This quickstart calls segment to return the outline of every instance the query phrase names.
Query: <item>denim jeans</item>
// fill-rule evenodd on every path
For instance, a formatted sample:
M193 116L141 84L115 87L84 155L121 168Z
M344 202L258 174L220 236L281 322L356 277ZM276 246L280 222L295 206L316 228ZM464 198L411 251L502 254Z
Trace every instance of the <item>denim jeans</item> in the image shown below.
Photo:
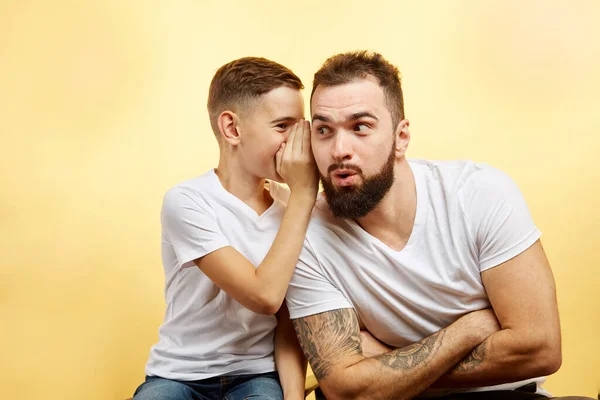
M242 400L246 399L257 400L283 400L283 395L277 372L259 374L215 377L196 381L179 381L150 376L138 387L134 395L134 400Z

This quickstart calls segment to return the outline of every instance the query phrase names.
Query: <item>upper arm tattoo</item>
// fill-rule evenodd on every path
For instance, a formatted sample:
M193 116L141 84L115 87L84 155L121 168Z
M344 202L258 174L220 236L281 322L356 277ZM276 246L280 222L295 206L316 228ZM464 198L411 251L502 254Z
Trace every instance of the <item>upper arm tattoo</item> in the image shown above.
M301 346L318 380L325 378L338 361L352 355L362 355L362 350L360 336L360 330L354 309L338 309L307 317L293 320L294 326Z

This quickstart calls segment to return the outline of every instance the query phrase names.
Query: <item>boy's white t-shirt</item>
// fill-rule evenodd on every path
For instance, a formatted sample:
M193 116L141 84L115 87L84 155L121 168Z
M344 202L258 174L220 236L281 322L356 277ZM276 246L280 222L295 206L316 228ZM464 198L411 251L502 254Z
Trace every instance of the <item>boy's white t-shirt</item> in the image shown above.
M152 347L146 367L146 375L185 381L205 379L215 376L264 373L275 370L274 355L274 331L277 322L276 317L257 314L247 309L214 284L195 264L194 260L226 246L232 246L256 266L260 264L270 248L278 231L285 209L285 204L278 199L260 216L246 204L223 188L215 172L211 170L203 175L180 184L166 192L161 213L162 233L162 257L165 276L165 290L166 310L163 324L159 330L159 342ZM279 185L271 184L272 191L276 191Z
M412 159L409 163L416 181L417 207L413 230L405 247L397 252L368 233L352 220L334 218L324 198L319 199L313 213L302 252L287 294L287 302L291 318L295 319L341 308L352 308L356 311L360 325L381 341L393 347L403 347L420 340L449 325L468 312L491 307L481 279L481 272L494 267L518 255L538 240L541 234L535 225L523 197L515 183L504 173L487 165L464 161L438 162ZM496 390L517 388L533 380L497 386ZM424 394L442 394L441 390ZM477 388L472 390L487 390L491 388ZM540 384L544 379L534 379Z

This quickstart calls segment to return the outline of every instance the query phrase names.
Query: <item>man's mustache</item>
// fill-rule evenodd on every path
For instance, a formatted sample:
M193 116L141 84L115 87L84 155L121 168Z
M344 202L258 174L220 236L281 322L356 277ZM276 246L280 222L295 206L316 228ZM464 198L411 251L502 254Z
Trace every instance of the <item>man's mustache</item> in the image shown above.
M329 166L326 173L330 174L337 170L353 170L357 172L358 174L362 174L362 170L359 166L351 164L336 163Z

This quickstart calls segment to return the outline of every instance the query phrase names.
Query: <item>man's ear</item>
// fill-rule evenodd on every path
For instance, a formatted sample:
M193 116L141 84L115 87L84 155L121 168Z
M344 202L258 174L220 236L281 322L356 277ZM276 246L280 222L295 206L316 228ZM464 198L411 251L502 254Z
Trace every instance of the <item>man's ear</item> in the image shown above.
M225 141L235 146L240 143L239 120L237 115L232 111L226 110L221 113L217 119L217 123L221 137Z
M410 122L406 119L404 119L399 122L395 132L395 146L396 156L400 157L404 156L410 142L410 133L409 128Z

